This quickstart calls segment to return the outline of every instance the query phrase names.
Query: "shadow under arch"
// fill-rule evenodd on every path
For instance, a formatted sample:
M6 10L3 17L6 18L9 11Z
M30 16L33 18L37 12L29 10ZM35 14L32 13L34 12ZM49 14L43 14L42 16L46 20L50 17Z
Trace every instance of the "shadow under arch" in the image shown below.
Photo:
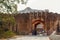
M44 30L44 24L45 26L44 21L40 20L35 20L31 23L33 24L32 35L37 35L37 33L38 35L37 30ZM41 23L43 26L41 28ZM39 29L39 27L40 27L40 28Z
M57 26L56 31L59 36L60 34L60 26L58 22Z

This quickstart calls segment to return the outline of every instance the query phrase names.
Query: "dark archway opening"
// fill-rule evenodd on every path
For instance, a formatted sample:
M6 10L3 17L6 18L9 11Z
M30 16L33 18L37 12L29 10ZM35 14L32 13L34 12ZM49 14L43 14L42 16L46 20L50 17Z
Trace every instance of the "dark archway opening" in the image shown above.
M38 35L39 33L43 34L41 33L45 30L43 30L43 26L41 26L41 23L38 23L34 25L34 28L32 32L32 35Z
M57 28L57 32L60 32L60 27L58 22Z
M60 35L60 27L58 22L56 33L58 34L56 35Z

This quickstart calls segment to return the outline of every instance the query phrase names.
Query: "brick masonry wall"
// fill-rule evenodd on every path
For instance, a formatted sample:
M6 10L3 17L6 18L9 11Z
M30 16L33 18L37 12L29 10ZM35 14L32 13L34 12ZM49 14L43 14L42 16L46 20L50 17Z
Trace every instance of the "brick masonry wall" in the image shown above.
M47 12L41 11L43 12L35 12L31 13L33 12L27 13L21 13L23 14L20 13L15 16L16 23L17 27L16 25L17 29L18 34L19 33L23 32L22 33L28 34L32 32L33 28L34 28L32 22L33 24L33 20L39 20L44 22L44 30L49 34L51 34L55 29L56 31L56 28L59 20L60 23L60 21L59 14L51 12Z

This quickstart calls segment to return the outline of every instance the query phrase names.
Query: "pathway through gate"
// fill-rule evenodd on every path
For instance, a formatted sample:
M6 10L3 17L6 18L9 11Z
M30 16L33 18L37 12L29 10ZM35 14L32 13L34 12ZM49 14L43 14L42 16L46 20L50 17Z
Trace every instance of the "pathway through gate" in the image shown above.
M19 37L15 39L8 39L11 40L49 40L49 37L45 36L22 36L24 37Z

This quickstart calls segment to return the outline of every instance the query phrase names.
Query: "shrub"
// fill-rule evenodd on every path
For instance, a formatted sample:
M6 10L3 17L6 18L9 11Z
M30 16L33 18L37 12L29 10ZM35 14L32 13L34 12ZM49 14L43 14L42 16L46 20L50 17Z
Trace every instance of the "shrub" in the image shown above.
M15 36L15 33L11 31L7 31L5 32L0 35L1 38L9 38Z

